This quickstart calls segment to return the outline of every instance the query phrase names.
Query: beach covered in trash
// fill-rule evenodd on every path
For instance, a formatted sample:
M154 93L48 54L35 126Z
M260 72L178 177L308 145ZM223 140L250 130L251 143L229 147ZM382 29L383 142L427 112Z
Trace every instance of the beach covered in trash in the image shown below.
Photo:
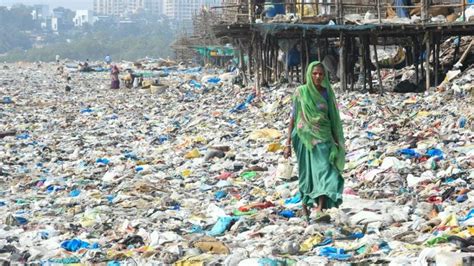
M183 67L172 62L146 61L138 69L131 63L119 63L122 79L126 68L133 69L148 81L146 88L111 90L109 73L101 67L92 72L80 72L66 66L66 72L58 73L56 64L15 63L2 65L0 76L0 261L16 263L41 263L45 265L84 263L115 265L173 264L178 265L319 265L366 261L396 265L434 262L439 265L469 263L474 255L473 124L473 66L457 73L440 87L421 93L401 93L368 94L357 92L336 92L343 122L348 153L345 172L344 204L339 208L329 210L331 221L306 224L301 218L301 202L295 168L292 173L282 156L291 105L291 94L297 85L281 84L264 88L259 96L253 89L239 86L235 73L197 67Z

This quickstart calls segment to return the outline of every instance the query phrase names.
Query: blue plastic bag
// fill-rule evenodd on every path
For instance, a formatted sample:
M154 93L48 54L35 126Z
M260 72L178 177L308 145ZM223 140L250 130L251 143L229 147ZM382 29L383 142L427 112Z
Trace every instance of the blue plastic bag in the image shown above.
M61 242L61 247L66 250L71 252L75 252L81 249L96 249L100 247L98 244L98 243L91 244L87 242L77 239L70 239L72 240L67 240L62 243Z
M235 217L226 216L222 217L219 217L218 220L211 230L207 234L210 236L218 236L224 234L224 232L230 228L233 223L239 219L239 217Z
M296 216L295 212L290 210L284 210L280 212L279 215L286 218L291 218Z

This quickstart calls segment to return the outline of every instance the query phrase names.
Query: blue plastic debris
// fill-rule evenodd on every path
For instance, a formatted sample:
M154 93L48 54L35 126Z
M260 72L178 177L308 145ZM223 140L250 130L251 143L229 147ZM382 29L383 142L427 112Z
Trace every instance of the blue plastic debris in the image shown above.
M207 234L210 236L217 236L221 235L232 226L233 223L239 219L240 218L236 217L225 216L223 217L219 217L218 220L211 230Z
M75 252L81 249L96 249L100 247L98 243L91 244L87 242L83 241L79 239L70 239L72 240L67 240L62 243L61 242L61 247L66 250L71 252Z
M92 113L94 111L90 108L86 108L84 109L83 109L79 112L82 114Z
M192 80L189 82L194 88L198 88L198 89L202 88L202 84L196 81L196 80Z
M346 254L345 250L340 248L329 247L325 247L320 250L320 256L328 257L329 259L340 260L347 260L351 258L352 257L350 254Z
M217 191L214 196L216 197L214 198L218 201L226 197L227 195L228 194L224 191Z
M300 202L301 202L301 196L302 195L298 194L297 195L291 198L286 199L284 203L285 205L290 204L296 204Z
M251 94L250 94L244 102L238 105L234 108L230 110L231 113L235 113L236 112L245 110L249 104L253 101L256 95L253 93Z
M460 128L464 128L466 124L467 120L465 117L462 117L459 121L459 126Z
M18 135L17 134L16 139L20 140L24 140L30 138L30 135L27 133L23 133Z
M80 190L76 189L73 190L69 192L71 193L69 193L70 197L76 197L80 195Z
M398 154L403 155L407 158L419 158L422 156L419 153L412 149L402 149L398 151Z
M439 149L434 148L429 150L426 153L427 156L432 157L437 157L439 159L444 159L444 155L443 151Z
M221 80L221 79L217 77L213 77L211 78L210 78L206 81L209 83L216 84L220 82Z
M16 221L19 225L24 225L28 223L28 220L26 218L19 216L14 216L14 217Z
M279 211L279 215L286 218L291 218L296 216L295 212L291 210L284 210L280 212Z
M110 162L110 160L105 158L98 158L97 160L96 158L96 163L103 165L108 165Z
M8 96L4 96L2 100L2 103L5 104L12 104L13 102L13 100Z

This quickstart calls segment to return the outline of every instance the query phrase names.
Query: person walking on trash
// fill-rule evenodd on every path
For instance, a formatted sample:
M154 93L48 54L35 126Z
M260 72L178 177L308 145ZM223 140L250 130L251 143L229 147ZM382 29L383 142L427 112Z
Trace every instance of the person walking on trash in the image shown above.
M117 66L118 65L113 65L111 69L111 89L118 89L120 88L120 84L119 75L120 72Z
M345 161L344 135L334 92L331 87L327 71L321 62L315 61L310 64L306 71L306 84L298 87L292 96L293 104L288 132L288 138L283 155L287 159L291 157L291 145L296 154L298 164L299 186L302 201L304 220L308 223L310 214L308 207L313 207L315 212L317 221L330 219L329 215L325 214L325 209L341 206L344 181L342 177Z

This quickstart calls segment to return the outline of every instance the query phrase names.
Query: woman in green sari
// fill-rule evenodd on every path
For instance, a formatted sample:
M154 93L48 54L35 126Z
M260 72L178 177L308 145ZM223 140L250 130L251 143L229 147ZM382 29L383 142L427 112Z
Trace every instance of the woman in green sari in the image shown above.
M309 65L306 72L306 84L297 88L293 96L293 108L288 131L288 139L284 153L285 158L290 158L292 145L297 157L299 174L299 188L302 199L304 217L307 221L310 214L307 207L315 207L317 217L321 215L325 209L337 207L342 203L342 196L344 181L341 174L344 168L345 159L344 138L342 125L336 103L335 95L330 84L326 69L320 62L316 61Z

